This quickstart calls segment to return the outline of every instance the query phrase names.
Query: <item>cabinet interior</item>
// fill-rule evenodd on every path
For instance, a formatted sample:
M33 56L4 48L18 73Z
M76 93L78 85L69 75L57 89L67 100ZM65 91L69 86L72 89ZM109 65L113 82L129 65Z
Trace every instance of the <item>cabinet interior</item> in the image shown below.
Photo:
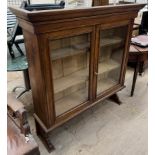
M119 83L119 81L121 69L123 54L125 46L125 42L126 40L124 39L127 34L127 26L120 26L122 27L118 27L109 29L101 30L100 32L99 51L98 66L97 89L97 95L101 94L102 93L106 90L107 90L113 86L114 86Z
M55 104L56 116L57 116L67 111L88 100L88 94L89 72L89 68L90 46L90 34L83 34L81 35L80 35L54 40L50 42L51 59L52 63L53 79L54 79L53 84L54 82L54 96Z
M91 46L90 48L91 33L86 33L84 34L78 35L70 37L66 37L59 39L50 41L50 57L51 61L53 78L54 90L54 99L55 103L56 117L62 114L84 102L88 101L89 81L90 52ZM105 30L101 30L100 35L100 40L99 45L100 47L98 63L97 82L97 94L103 93L106 90L119 83L120 72L121 68L122 56L124 48L125 42L124 38L125 38L126 27L121 27Z

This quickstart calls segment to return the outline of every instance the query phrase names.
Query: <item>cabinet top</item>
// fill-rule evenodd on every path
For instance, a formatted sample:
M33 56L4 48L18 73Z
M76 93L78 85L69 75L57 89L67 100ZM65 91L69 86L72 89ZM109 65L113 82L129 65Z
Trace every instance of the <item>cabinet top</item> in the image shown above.
M122 4L120 5L110 5L93 7L83 8L66 9L50 10L32 11L27 11L27 10L15 7L10 7L10 10L18 17L16 18L22 19L31 23L43 22L50 21L55 22L53 21L68 20L68 19L70 20L74 18L88 18L94 16L96 16L105 15L105 16L114 14L131 13L136 12L136 13L146 5L147 4L128 4L122 5Z

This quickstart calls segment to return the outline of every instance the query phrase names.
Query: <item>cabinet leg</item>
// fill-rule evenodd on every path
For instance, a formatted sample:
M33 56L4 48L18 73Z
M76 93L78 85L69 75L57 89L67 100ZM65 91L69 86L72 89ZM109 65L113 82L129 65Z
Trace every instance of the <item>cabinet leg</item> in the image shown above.
M139 74L141 77L144 71L144 61L140 62L139 63Z
M36 131L39 138L40 138L47 149L49 153L53 151L55 149L49 138L49 133L46 133L37 122L38 121L35 121L36 127Z
M109 99L115 102L120 105L122 103L119 98L117 94L113 94L113 95L109 97Z
M132 83L131 94L131 98L133 96L135 88L137 78L139 67L139 58L137 58L136 67L135 65L133 79Z

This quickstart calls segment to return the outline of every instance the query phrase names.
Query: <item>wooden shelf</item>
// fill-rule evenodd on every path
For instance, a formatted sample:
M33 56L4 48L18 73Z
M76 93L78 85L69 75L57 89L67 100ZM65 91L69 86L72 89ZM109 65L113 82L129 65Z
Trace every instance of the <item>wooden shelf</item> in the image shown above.
M61 91L65 91L64 90L69 88L86 82L87 80L88 82L89 70L88 68L85 68L67 76L54 80L54 93L57 94L55 93L60 93ZM103 73L108 72L121 66L119 65L121 64L119 64L113 60L108 60L110 61L104 62L99 64L99 73L98 71L99 75L105 74Z
M87 87L83 89L81 89L79 90L66 96L65 96L59 100L55 102L56 114L56 116L58 116L77 106L82 103L88 100L88 87ZM98 82L97 94L103 93L106 90L117 84L119 82L109 79L110 78L106 79L103 79L99 81Z
M117 62L111 59L112 60L107 60L109 61L99 63L98 68L98 73L99 75L112 70L117 68L120 67L120 64Z
M114 37L116 38L107 38L101 39L100 43L100 47L110 46L113 45L120 44L122 41L122 39L118 37Z
M71 109L88 100L88 89L87 87L83 89L82 89L70 94L71 95L66 96L59 100L55 102L56 116L58 116L63 113L66 112Z
M66 57L71 56L78 54L83 53L89 50L86 50L90 47L90 43L88 42L86 42L84 43L73 45L72 45L69 47L62 48L53 50L51 50L51 58L52 60L61 59ZM120 44L122 41L122 39L118 37L114 37L116 38L107 38L101 39L100 46L102 47L109 46L117 44Z
M119 83L117 82L119 81L115 81L109 78L107 79L106 77L105 79L99 80L97 86L97 95L100 95L98 94L105 92L103 91L107 90L113 86L114 86Z
M90 44L91 43L87 42L85 43L84 43L73 45L69 47L62 48L54 50L51 50L51 58L52 60L61 59L66 57L71 56L82 53L89 51L87 50L90 46Z
M58 93L65 90L66 89L73 86L83 83L88 80L88 76L89 72L88 69L83 69L81 70L69 75L62 78L61 78L54 80L54 92L57 93Z

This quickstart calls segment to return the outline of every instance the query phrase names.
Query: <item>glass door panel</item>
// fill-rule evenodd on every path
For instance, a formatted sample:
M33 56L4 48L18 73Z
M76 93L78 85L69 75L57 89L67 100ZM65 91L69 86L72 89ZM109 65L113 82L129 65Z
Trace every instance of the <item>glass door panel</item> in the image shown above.
M58 116L77 106L82 103L88 101L89 69L90 45L90 34L86 33L86 34L79 35L71 37L68 37L50 41L50 52L52 68L53 77L54 93L55 104L56 116Z
M99 95L100 94L119 83L120 74L121 68L122 59L125 46L126 37L127 33L127 26L124 26L115 28L103 30L100 31L100 47L98 65L98 72L95 74L99 75L97 77L97 95Z

